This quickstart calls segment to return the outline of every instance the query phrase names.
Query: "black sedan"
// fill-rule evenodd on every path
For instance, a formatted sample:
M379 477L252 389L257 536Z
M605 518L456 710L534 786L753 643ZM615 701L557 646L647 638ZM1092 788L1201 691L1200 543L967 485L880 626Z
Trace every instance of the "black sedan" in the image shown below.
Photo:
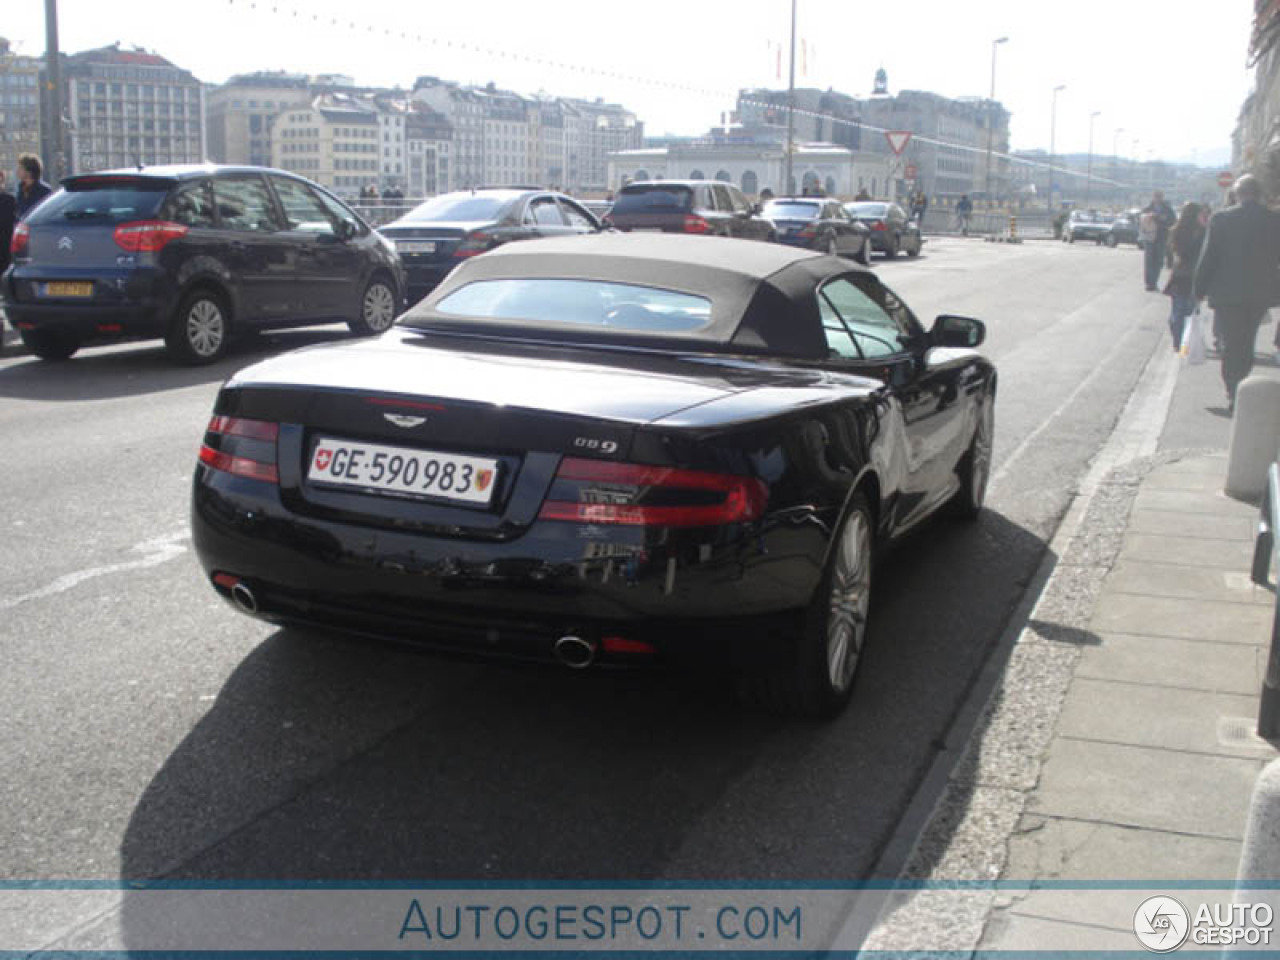
M854 219L862 223L869 229L873 249L881 252L888 258L895 258L899 252L905 252L910 258L920 255L924 241L918 224L910 218L904 209L895 203L871 201L845 203L845 210Z
M807 197L773 199L763 208L762 215L774 224L777 242L852 258L863 264L869 262L870 240L868 227L853 219L838 201Z
M221 388L200 452L193 488L193 543L213 588L244 611L267 621L412 642L465 653L554 660L575 668L702 659L733 675L749 698L785 713L830 717L846 703L864 647L876 550L942 509L972 519L982 508L991 460L996 372L976 351L986 329L974 319L941 315L929 332L874 274L841 258L748 241L655 235L605 235L508 246L462 265L384 337L285 354L238 372Z
M511 241L600 232L600 221L573 199L558 193L532 189L510 188L485 188L444 194L430 199L378 231L394 243L407 273L409 303L415 302L432 290L457 265L467 259Z

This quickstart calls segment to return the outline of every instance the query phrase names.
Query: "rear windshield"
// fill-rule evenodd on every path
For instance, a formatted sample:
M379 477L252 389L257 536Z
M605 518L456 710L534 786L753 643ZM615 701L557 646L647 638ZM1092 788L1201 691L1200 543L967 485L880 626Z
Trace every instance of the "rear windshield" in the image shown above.
M488 280L473 282L453 292L436 305L436 311L446 315L479 319L521 321L521 326L559 328L565 325L585 326L597 331L604 330L638 333L686 333L701 330L710 323L712 303L705 298L671 290L594 280L537 278Z
M643 213L682 212L692 208L693 193L689 187L655 184L650 185L625 187L618 197L611 212L611 216L626 213Z
M853 203L846 205L845 210L854 217L884 217L887 211L888 205L883 203L867 203Z
M466 194L446 194L429 200L408 213L403 219L414 221L458 222L495 221L501 219L502 210L512 201L510 197L500 197Z
M154 217L172 184L152 181L137 181L130 183L115 182L108 186L73 185L54 194L32 212L28 219L30 224L73 222L80 221L113 224Z
M819 205L814 203L775 201L768 203L764 210L765 217L774 217L786 219L812 219L818 216Z

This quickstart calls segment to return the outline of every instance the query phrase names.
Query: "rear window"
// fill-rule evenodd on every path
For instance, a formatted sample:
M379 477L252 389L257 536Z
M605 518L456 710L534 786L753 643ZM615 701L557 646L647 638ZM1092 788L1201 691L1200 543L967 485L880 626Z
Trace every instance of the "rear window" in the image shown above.
M465 194L448 194L433 198L406 214L404 219L412 221L459 222L495 221L501 219L502 210L512 201L510 197L500 197Z
M447 315L487 320L513 320L532 327L586 326L596 330L642 333L686 333L700 330L709 325L712 305L709 299L676 291L596 280L535 278L476 281L455 291L436 304L436 311Z
M686 187L656 184L652 185L626 187L618 196L611 212L611 216L628 213L646 213L683 212L692 209L692 190Z
M115 224L154 217L172 184L152 181L118 182L100 186L75 184L54 194L32 212L28 219L29 224L75 222L79 221Z
M779 202L775 201L769 203L765 208L764 213L765 217L775 217L785 219L812 219L817 217L819 208L817 203L805 203Z
M883 203L853 203L846 205L845 209L854 217L884 217L888 209L888 205Z

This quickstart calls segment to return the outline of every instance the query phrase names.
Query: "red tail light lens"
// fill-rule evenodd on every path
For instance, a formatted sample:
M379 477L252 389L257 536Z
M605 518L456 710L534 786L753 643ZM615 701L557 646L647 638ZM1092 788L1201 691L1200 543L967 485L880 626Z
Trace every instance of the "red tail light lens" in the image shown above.
M547 500L540 511L540 519L592 524L668 527L714 526L752 521L762 516L767 499L767 489L761 480L751 477L654 466L565 458L557 471L556 481L561 490L577 485L577 501L561 499Z
M10 249L10 253L15 256L22 254L26 251L29 239L30 229L27 223L21 222L16 225L12 235Z
M185 225L166 221L135 221L121 224L114 229L114 241L122 249L128 252L159 252L170 242L186 235L190 229Z
M705 234L709 232L711 228L709 223L703 217L692 215L686 215L683 219L683 232L693 234Z
M806 239L813 239L817 233L815 225L811 224L801 229L797 234L798 237Z
M493 235L480 231L474 231L465 235L454 253L454 257L468 257L477 255L486 251L492 245Z
M215 415L209 422L205 442L198 453L200 462L213 469L239 476L274 484L280 482L275 461L278 427L277 423Z
M887 229L887 225L884 221L876 220L878 221L873 221L870 225L872 230L882 231Z

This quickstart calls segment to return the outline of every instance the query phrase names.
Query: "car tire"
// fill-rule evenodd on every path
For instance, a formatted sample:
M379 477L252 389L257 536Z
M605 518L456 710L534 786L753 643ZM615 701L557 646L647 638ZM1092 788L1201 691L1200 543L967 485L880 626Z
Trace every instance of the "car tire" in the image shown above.
M776 669L745 675L739 691L747 702L780 715L809 719L831 719L841 711L850 699L866 644L874 555L874 521L865 497L860 491L853 496L833 543L829 560L808 609L798 619L797 640L787 663Z
M20 334L22 341L32 354L44 361L55 362L68 360L77 352L81 344L78 338L68 332L53 330L21 330Z
M176 360L189 365L209 364L222 358L229 348L231 336L230 314L223 297L211 289L199 288L188 293L181 301L165 336L166 348Z
M863 237L863 241L858 253L854 255L853 259L858 263L864 266L869 266L871 250L871 245L869 237Z
M900 244L900 239L896 234L893 238L887 241L884 253L886 259L895 259L898 255Z
M375 276L365 287L359 305L360 315L348 324L353 333L363 336L374 336L383 333L393 325L397 315L395 290L391 283L381 276Z
M907 254L909 258L915 258L919 256L922 251L922 240L920 237L916 237L908 249Z
M976 520L982 512L990 476L994 435L994 394L989 390L984 397L978 414L973 437L969 447L957 468L959 488L949 504L949 512L954 518L969 521Z
M827 238L825 246L825 251L828 256L840 256L837 239L834 234L830 234Z
M1105 240L1106 245L1111 248L1115 248L1118 244L1117 238L1113 235L1109 234Z

